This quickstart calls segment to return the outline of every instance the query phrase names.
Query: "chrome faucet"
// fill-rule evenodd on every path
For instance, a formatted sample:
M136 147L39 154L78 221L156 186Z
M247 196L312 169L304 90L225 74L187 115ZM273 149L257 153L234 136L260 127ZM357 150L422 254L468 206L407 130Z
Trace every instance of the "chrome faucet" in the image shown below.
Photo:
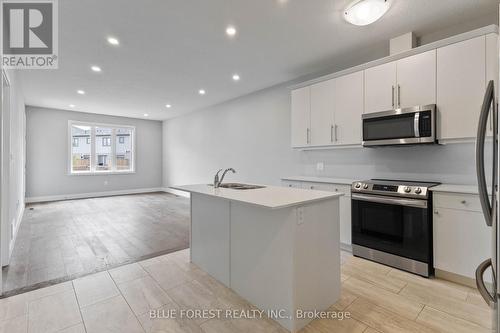
M223 180L225 176L228 171L232 171L232 173L236 173L236 172L233 168L229 168L225 170L219 180L219 174L222 170L223 169L218 170L214 178L214 188L219 188L222 183Z

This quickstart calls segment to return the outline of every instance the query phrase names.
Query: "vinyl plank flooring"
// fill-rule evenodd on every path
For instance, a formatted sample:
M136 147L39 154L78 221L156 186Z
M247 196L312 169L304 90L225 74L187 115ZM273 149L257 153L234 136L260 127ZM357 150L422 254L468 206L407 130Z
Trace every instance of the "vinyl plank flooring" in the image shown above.
M190 208L188 199L164 193L153 193L44 203L29 205L25 212L19 230L11 262L2 272L4 292L11 292L42 283L59 279L67 279L141 260L145 257L187 247L189 243L189 220Z
M469 303L464 300L458 300L450 296L437 293L431 288L430 288L415 284L408 284L400 293L400 295L424 304L436 309L454 316L477 324L486 328L491 329L491 313L483 308L479 306Z
M396 294L354 277L351 277L343 283L343 287L353 294L364 297L374 304L385 308L395 313L412 320L416 318L425 305L420 302L404 297L398 294Z
M430 307L426 306L417 319L417 323L418 322L433 328L440 332L447 333L491 333L491 330L487 329L476 324L470 322L450 315L444 312L434 309Z

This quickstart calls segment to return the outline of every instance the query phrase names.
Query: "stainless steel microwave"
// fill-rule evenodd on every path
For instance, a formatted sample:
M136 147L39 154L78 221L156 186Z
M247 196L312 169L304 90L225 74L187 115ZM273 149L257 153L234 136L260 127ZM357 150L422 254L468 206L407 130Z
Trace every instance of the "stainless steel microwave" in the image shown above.
M420 144L429 144L436 143L436 104L419 106L382 112L363 114L362 119L362 129L363 139L362 144L367 147L391 145Z

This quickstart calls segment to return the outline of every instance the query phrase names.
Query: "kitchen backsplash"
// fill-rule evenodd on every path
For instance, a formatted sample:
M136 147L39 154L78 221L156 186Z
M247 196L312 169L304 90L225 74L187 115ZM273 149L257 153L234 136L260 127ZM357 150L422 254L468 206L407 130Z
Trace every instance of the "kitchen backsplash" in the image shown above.
M429 181L438 181L443 183L476 184L475 161L475 143L458 143L457 144L422 146L389 147L379 148L360 148L328 150L316 150L304 151L300 153L300 163L302 170L302 175L311 176L358 179L378 178L401 179ZM485 155L486 161L491 160L491 149L486 149ZM323 163L323 170L318 170L318 163Z

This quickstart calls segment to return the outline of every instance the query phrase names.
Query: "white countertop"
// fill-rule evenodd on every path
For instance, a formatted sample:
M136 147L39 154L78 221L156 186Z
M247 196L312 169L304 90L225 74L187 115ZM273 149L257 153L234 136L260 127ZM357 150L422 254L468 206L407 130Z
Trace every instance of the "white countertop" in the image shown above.
M434 192L447 192L453 193L474 194L478 194L478 189L477 185L469 185L449 184L443 184L433 187L429 189Z
M308 176L292 176L288 177L283 177L280 179L285 180L293 181L312 182L332 184L340 184L351 185L355 180L352 179L338 178L322 177ZM448 184L443 184L430 188L431 191L438 192L460 193L465 194L478 194L478 189L477 185Z
M291 207L322 200L333 199L344 195L339 193L300 189L284 187L268 186L259 189L243 190L239 190L223 188L218 188L205 184L173 186L170 188L182 191L213 196L223 199L251 204L272 209L277 209Z
M285 180L295 181L314 182L320 183L335 184L339 184L350 185L355 181L354 179L336 178L323 177L307 176L292 176L290 177L283 177L280 179Z

